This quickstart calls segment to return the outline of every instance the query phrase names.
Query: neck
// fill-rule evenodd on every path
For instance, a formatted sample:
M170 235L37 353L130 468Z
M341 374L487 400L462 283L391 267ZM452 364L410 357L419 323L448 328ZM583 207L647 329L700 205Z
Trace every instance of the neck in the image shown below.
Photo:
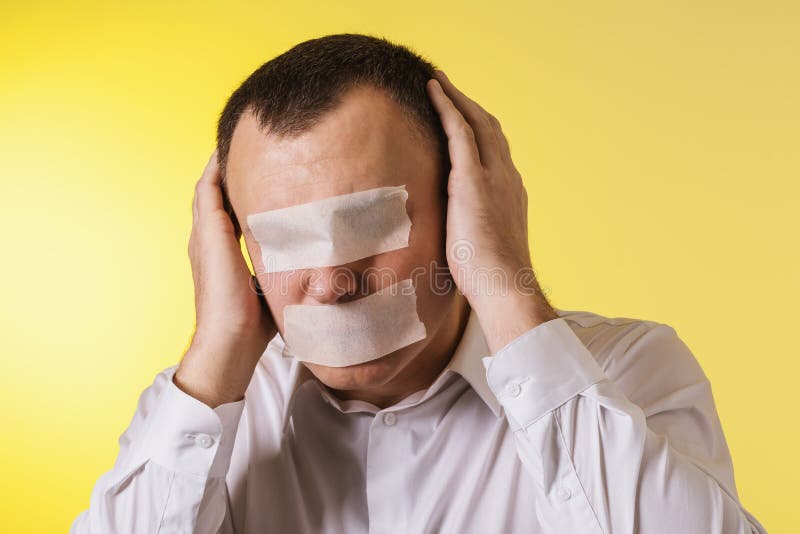
M419 354L379 391L371 390L336 390L334 395L344 400L361 400L372 404L382 409L395 404L415 392L426 389L435 381L450 362L466 326L470 310L467 299L457 292L451 309L436 335L420 354Z

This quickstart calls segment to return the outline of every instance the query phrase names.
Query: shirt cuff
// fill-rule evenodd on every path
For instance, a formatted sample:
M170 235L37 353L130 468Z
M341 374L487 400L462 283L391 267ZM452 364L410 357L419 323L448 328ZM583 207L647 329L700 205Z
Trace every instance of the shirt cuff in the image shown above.
M180 389L173 381L174 371L172 371L165 389L161 392L155 409L151 415L139 449L140 459L149 459L171 470L206 477L225 477L229 468L239 421L245 404L245 400L222 404L214 409Z
M593 356L562 317L541 323L512 341L492 356L482 358L490 388L504 408L514 430L527 427L544 415L555 409L593 384L608 378Z

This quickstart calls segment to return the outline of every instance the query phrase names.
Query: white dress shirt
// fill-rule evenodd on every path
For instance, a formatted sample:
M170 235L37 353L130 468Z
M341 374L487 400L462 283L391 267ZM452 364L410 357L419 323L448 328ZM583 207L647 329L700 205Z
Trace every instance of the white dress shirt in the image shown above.
M73 523L71 533L414 533L637 533L702 534L765 533L763 526L739 503L731 459L714 404L711 386L692 353L669 325L646 320L604 317L590 312L557 310L559 317L534 327L491 356L474 312L449 365L430 386L383 410L367 402L339 400L297 360L281 357L283 339L276 335L262 356L243 400L212 408L181 391L171 380L177 365L164 369L142 393L133 419L119 439L120 451L114 466L95 483L89 506Z

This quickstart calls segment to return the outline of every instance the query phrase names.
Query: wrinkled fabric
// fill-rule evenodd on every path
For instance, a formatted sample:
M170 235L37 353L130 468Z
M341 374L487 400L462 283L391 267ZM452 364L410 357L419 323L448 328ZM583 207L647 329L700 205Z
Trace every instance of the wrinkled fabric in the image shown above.
M767 532L739 501L729 452L708 381L693 354L670 325L632 318L609 318L590 312L558 310L559 317L534 327L491 356L474 313L449 365L430 386L383 410L364 401L338 399L298 361L280 357L284 341L276 335L262 357L243 400L213 409L181 391L171 380L177 365L161 371L142 393L133 420L119 438L120 452L113 467L94 484L89 507L74 520L71 533L400 533L644 533L719 534Z

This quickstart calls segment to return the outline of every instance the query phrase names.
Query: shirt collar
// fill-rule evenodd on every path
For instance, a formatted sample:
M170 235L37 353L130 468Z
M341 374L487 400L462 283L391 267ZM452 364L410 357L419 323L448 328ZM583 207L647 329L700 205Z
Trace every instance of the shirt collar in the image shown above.
M498 418L503 414L501 405L490 388L486 376L486 370L481 358L491 355L483 332L480 326L476 313L470 309L467 325L450 361L442 373L443 374L449 370L458 374L465 379ZM294 360L290 377L287 416L293 404L295 396L299 388L308 380L317 380L315 375L300 361ZM282 338L277 334L280 340L281 350L283 343Z

